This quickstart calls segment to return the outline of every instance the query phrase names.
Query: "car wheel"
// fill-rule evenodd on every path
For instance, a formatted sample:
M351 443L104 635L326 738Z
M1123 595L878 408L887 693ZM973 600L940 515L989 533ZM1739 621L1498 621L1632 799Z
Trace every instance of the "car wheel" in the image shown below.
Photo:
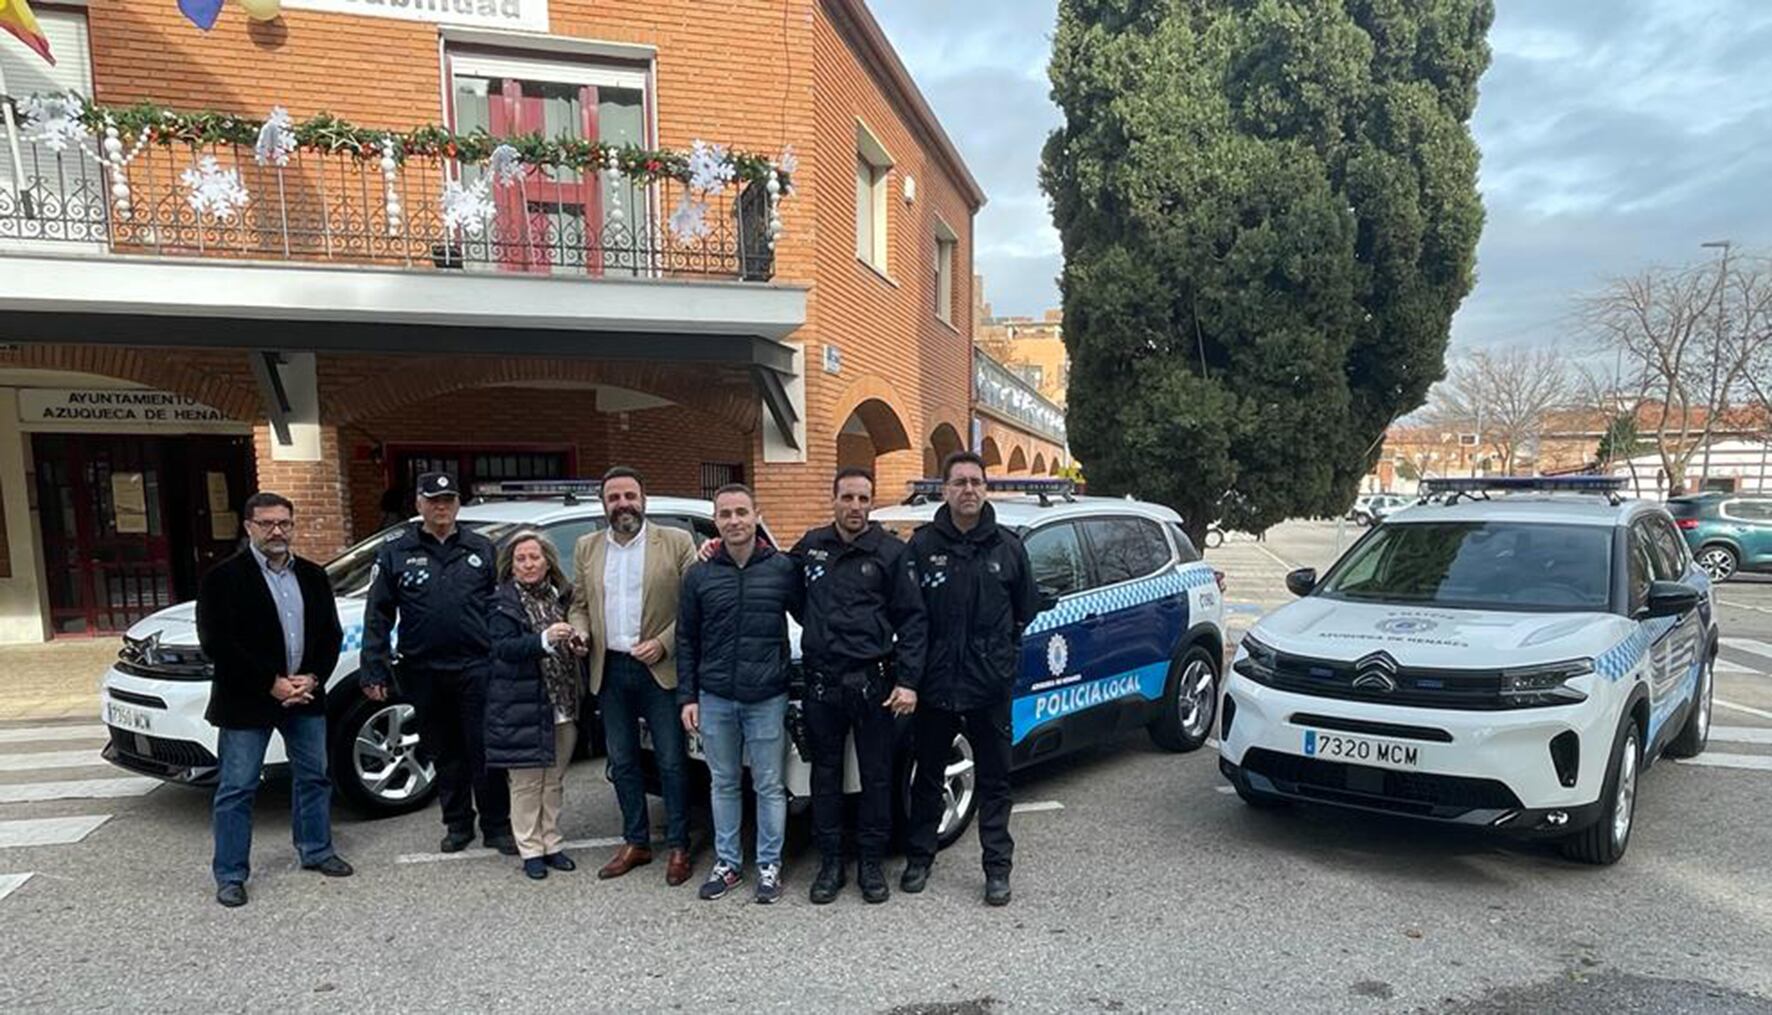
M944 849L959 839L971 822L977 809L977 771L973 747L963 731L956 734L950 751L943 787L943 812L937 830L937 849ZM917 766L914 752L902 767L899 800L900 829L908 833L910 816L912 812L912 792Z
M1724 582L1735 574L1739 565L1738 557L1732 548L1721 544L1712 544L1702 548L1696 557L1696 562L1713 582Z
M1373 520L1372 516L1363 512L1355 514L1353 519L1358 527L1367 527L1371 525Z
M1185 753L1199 749L1210 736L1217 715L1218 695L1218 673L1210 654L1196 644L1172 664L1161 711L1148 727L1149 734L1156 745L1166 750Z
M415 708L409 703L393 701L377 702L362 697L343 712L332 739L330 763L334 782L347 801L373 816L388 816L417 810L427 805L435 792L435 766L427 759L421 759L418 752L420 739Z
M1677 758L1690 758L1699 755L1707 747L1712 711L1714 660L1707 655L1702 662L1692 707L1680 732L1665 750L1668 755Z
M1622 858L1628 846L1634 822L1634 810L1642 756L1642 748L1637 723L1628 718L1615 746L1603 792L1600 820L1562 840L1562 852L1571 859L1594 865L1610 865Z
M1208 549L1215 549L1223 545L1225 537L1224 532L1220 529L1216 527L1209 527L1206 532L1203 539L1204 546Z

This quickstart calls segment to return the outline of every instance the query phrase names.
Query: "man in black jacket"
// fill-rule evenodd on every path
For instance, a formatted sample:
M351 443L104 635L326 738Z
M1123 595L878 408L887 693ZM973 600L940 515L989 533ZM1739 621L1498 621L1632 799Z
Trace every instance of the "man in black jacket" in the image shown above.
M373 569L365 614L360 680L366 697L384 702L397 690L418 712L422 740L435 764L445 832L440 849L457 853L473 841L476 803L484 845L514 857L518 851L511 829L508 785L502 772L489 772L485 764L484 721L490 666L489 613L496 584L494 546L485 537L455 525L461 502L455 480L441 472L419 476L417 504L422 521L381 547ZM393 665L391 638L398 616L399 667Z
M833 525L810 530L790 552L804 576L806 604L801 646L806 675L804 714L813 757L811 788L815 831L822 862L809 894L813 903L833 902L845 883L842 840L845 745L853 732L861 792L857 829L859 853L858 879L865 901L879 904L890 896L882 864L890 833L895 730L894 716L913 712L924 659L927 625L922 598L908 546L868 520L873 500L873 475L863 468L844 468L833 479Z
M781 894L781 855L786 823L786 794L783 778L789 654L786 614L801 615L802 579L791 559L756 539L758 518L754 493L739 483L718 489L713 502L722 545L712 559L695 564L683 578L676 632L678 699L684 728L701 736L710 772L717 861L699 892L704 901L721 898L742 882L743 849L740 834L743 807L741 787L747 753L757 805L757 903L775 903Z
M302 867L336 878L352 875L352 867L335 853L330 836L330 784L327 772L325 685L338 659L342 638L332 589L323 568L293 554L294 504L273 492L258 492L243 505L249 545L205 574L195 608L199 641L214 670L207 720L218 728L219 782L213 801L214 872L218 902L231 908L246 904L254 801L272 731L282 735L293 774L292 827Z
M975 753L979 832L986 878L985 901L993 906L1009 903L1013 842L1009 833L1012 700L1022 633L1038 612L1038 595L1027 553L1018 537L997 525L992 507L985 499L985 467L979 455L963 451L949 455L943 465L943 505L932 522L917 529L909 544L920 578L929 620L928 651L914 719L916 770L913 784L907 862L900 889L912 893L923 891L933 862L944 805L943 785L956 730L963 727Z

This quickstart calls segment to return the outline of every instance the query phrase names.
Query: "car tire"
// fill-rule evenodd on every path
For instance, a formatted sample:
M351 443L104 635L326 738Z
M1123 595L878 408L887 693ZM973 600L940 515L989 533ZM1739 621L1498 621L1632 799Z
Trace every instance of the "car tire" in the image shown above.
M1712 582L1719 583L1727 581L1737 573L1739 566L1739 556L1733 548L1725 544L1715 543L1702 546L1695 556L1695 561Z
M1627 718L1616 740L1603 790L1601 814L1597 821L1562 840L1559 846L1566 857L1583 863L1602 866L1615 864L1626 852L1634 825L1634 810L1643 757L1641 737L1635 718Z
M1689 709L1686 720L1677 736L1667 747L1665 753L1673 758L1692 758L1703 752L1707 746L1712 716L1712 697L1714 693L1714 658L1707 653L1703 660L1693 701L1693 707Z
M1209 527L1203 537L1203 544L1206 549L1216 549L1223 545L1225 538L1224 532L1220 529L1216 527Z
M1211 735L1217 718L1220 675L1210 653L1196 643L1172 663L1158 715L1147 728L1153 743L1165 750L1186 754L1199 749Z
M1363 513L1357 513L1352 517L1358 527L1369 527L1373 522L1373 518L1370 514Z
M427 806L436 792L434 764L420 758L415 709L410 704L396 701L378 702L359 696L337 717L329 749L329 764L335 786L343 798L356 809L373 818L409 813Z
M937 851L947 848L964 834L975 816L978 804L975 755L966 733L962 730L956 733L950 756L949 788L953 790L957 781L964 787L960 794L960 813L944 813L943 826L937 832ZM908 841L911 810L911 789L915 774L914 742L909 742L899 767L894 814L898 840L901 845ZM963 759L967 767L956 770Z

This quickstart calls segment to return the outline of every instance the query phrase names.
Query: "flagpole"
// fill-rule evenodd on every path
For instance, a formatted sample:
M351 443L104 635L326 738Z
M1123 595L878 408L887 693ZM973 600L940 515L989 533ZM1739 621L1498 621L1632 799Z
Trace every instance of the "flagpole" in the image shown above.
M25 206L26 202L22 158L18 142L13 103L5 81L4 61L0 61L0 96L5 96L7 101L0 102L0 115L3 115L9 149L14 172L14 189L21 206L27 217L35 218L33 210Z

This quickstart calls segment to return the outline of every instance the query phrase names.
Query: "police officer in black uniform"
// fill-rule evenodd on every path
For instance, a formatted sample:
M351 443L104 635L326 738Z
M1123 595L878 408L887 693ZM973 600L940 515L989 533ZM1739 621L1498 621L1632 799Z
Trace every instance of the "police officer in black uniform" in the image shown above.
M869 519L873 498L873 476L863 468L844 468L833 479L834 524L809 531L790 552L802 570L806 591L802 651L807 683L803 712L813 755L811 787L815 832L822 862L809 894L813 904L830 903L847 881L842 852L844 748L853 732L861 787L857 834L860 857L857 879L867 903L886 902L890 891L881 865L890 838L895 716L913 712L924 658L927 622L908 547Z
M913 724L916 762L905 870L900 889L913 893L924 890L934 858L944 803L944 781L956 730L963 728L974 750L979 831L986 879L985 902L997 906L1009 903L1013 842L1009 832L1012 701L1022 633L1040 609L1027 551L1017 536L997 525L992 507L985 499L985 466L978 454L962 451L949 455L943 464L943 505L932 522L917 529L909 543L923 591L929 626L927 655Z
M435 765L446 833L441 845L443 852L458 852L473 841L476 802L484 845L511 856L518 852L511 831L508 786L501 773L488 772L485 764L484 717L490 666L488 614L495 586L495 548L487 538L455 526L461 500L455 479L435 471L419 476L417 504L422 521L381 546L372 572L361 652L361 681L365 695L380 702L396 694L417 709L422 739ZM391 636L398 615L398 666L393 664Z

